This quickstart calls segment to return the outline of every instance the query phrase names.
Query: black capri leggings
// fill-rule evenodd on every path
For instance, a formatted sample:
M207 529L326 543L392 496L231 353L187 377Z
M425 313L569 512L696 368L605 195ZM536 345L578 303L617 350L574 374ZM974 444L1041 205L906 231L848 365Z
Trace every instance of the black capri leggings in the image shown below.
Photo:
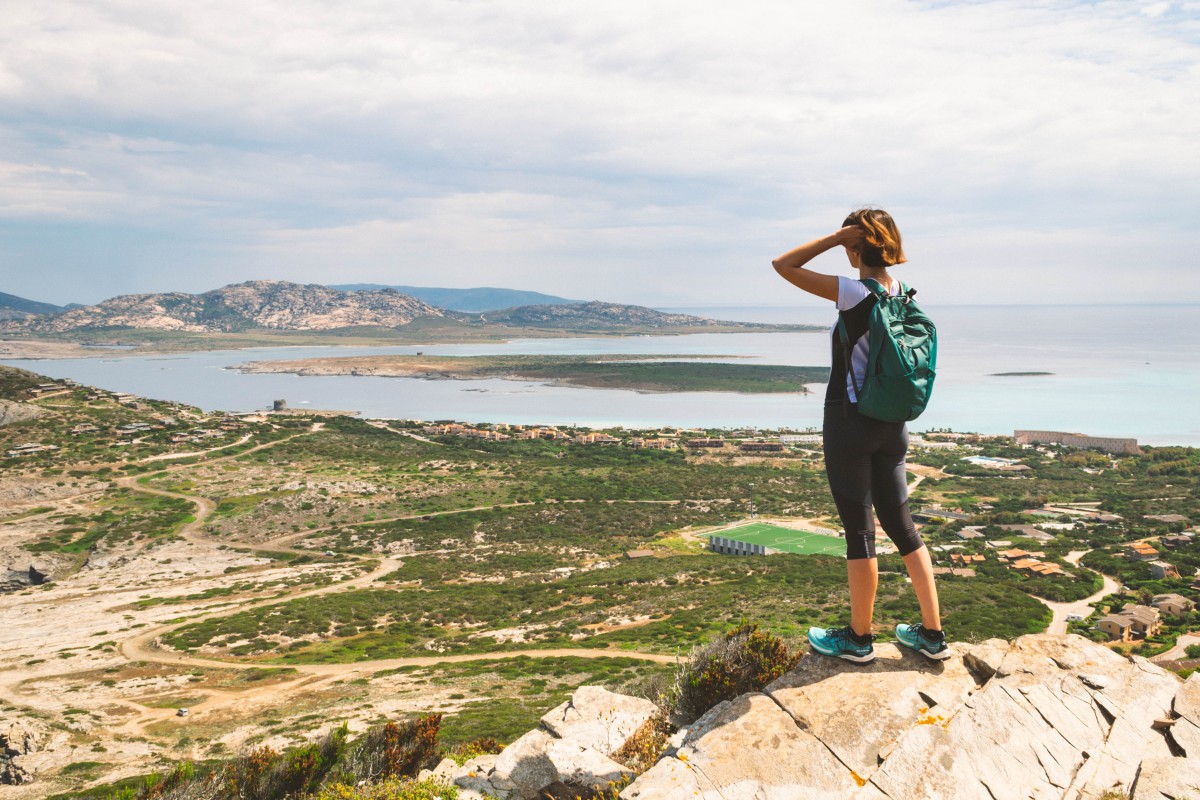
M856 404L843 405L836 403L825 406L823 436L826 472L838 512L846 533L848 559L875 558L875 528L872 505L885 532L903 556L920 549L924 544L913 524L909 509L905 463L908 435L905 424L884 422L859 414Z

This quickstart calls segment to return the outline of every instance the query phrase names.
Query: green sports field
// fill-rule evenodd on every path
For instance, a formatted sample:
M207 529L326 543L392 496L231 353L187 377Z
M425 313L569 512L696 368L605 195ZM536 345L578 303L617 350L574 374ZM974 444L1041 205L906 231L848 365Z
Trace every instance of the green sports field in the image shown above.
M708 534L738 541L761 545L784 552L803 554L818 554L845 555L846 545L843 538L801 531L766 523L750 523Z

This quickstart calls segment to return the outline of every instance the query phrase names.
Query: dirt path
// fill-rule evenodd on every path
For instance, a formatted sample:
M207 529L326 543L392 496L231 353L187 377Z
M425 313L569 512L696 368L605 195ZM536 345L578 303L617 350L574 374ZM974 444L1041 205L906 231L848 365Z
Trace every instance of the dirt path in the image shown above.
M155 455L140 459L137 463L142 464L161 461L194 457L206 455L210 453L215 452L244 444L253 437L253 433L248 433L240 439L234 442L205 450L180 453L171 453Z
M236 691L205 689L200 692L207 697L202 708L192 712L207 715L232 707L242 708L283 704L286 698L299 690L310 691L349 675L365 674L405 666L422 666L477 660L564 656L591 658L625 657L660 663L676 663L677 656L612 649L584 648L522 650L487 653L418 656L337 664L286 665L296 669L295 677L265 686ZM200 657L164 649L158 643L162 637L186 625L304 598L366 587L404 564L401 558L383 557L372 570L357 577L313 589L297 591L286 596L241 603L232 608L190 616L184 621L156 626L117 641L118 653L130 662L140 661L186 667L245 670L284 665ZM193 544L210 547L226 544L206 537L199 531L217 506L210 498L146 486L138 482L139 475L116 479L117 485L137 492L185 500L195 505L194 519L180 528L177 535ZM118 725L117 730L132 734L143 734L148 726L173 717L175 710L148 707L129 700L120 700L120 704L134 710L136 715ZM253 551L300 552L286 547L285 542L319 532L311 530L276 538L260 545L240 544ZM269 442L210 462L237 457L282 443L304 433ZM372 524L434 515L416 514L385 520L375 520L358 524ZM449 514L488 509L498 506L482 506L434 513ZM21 680L8 684L14 692L20 693ZM164 472L173 472L187 465L167 466ZM498 505L504 507L534 504L525 502Z
M905 465L907 470L923 478L928 478L941 479L951 477L950 475L940 468L932 467L910 462Z
M382 421L368 421L367 424L377 428L391 432L398 435L405 436L426 443L438 446L444 446L443 443L435 441L411 432L394 429Z

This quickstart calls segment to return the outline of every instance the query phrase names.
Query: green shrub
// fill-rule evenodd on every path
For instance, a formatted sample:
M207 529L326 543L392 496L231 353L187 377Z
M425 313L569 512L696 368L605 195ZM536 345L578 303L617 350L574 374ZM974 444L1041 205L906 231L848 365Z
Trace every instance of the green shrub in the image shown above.
M688 724L722 701L732 699L746 692L757 691L795 666L802 655L801 651L790 652L784 641L778 637L759 630L757 623L742 623L710 642L695 648L676 673L674 684L664 699L671 716L682 724Z
M478 756L488 754L499 754L504 746L492 737L481 737L469 742L458 744L445 751L444 755L452 759L460 766L464 764L469 760Z
M459 800L458 788L452 784L440 782L435 779L420 780L392 778L372 784L357 787L338 783L329 785L316 794L309 796L309 800Z

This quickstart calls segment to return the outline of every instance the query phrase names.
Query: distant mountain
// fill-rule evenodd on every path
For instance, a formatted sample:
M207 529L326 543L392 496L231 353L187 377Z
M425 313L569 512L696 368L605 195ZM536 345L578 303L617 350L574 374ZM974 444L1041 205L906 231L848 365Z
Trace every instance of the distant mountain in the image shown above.
M305 285L280 281L249 281L198 294L174 293L123 295L95 305L17 319L0 320L0 332L53 333L84 329L127 328L190 332L230 332L260 329L319 331L357 327L399 328L415 322L424 331L445 326L525 328L586 332L698 328L778 328L754 323L724 322L691 315L664 312L640 306L598 302L526 305L479 312L448 311L391 288L348 291L317 285Z
M560 305L583 302L536 292L492 287L479 287L466 289L369 284L342 284L329 287L344 291L368 291L391 289L412 296L432 305L446 309L468 312L476 312L508 308L525 305Z
M203 332L225 332L259 328L287 330L323 330L360 326L398 327L422 316L445 316L442 310L412 297L390 289L365 292L345 292L318 285L304 285L280 281L250 281L199 294L173 293L126 295L107 300L97 305L68 310L53 316L28 317L24 320L0 323L0 329L50 333L78 329L116 327Z
M65 311L64 307L30 300L6 293L0 292L0 319L23 319L31 315L37 315L56 314Z

